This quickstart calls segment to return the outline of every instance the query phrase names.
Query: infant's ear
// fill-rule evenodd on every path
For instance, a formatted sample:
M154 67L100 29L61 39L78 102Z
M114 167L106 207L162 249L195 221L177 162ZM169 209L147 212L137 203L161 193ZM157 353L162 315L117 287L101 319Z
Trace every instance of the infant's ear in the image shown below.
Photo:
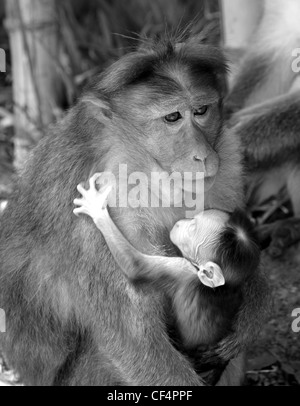
M222 271L220 267L216 264L212 262L208 262L205 264L200 266L200 269L198 273L198 276L201 282L206 286L211 288L215 288L226 285L225 284L225 279Z

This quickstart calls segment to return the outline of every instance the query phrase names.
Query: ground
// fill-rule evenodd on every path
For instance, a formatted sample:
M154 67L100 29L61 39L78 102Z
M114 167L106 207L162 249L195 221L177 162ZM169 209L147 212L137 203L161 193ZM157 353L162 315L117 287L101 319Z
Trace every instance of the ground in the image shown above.
M293 332L292 327L293 320L292 313L294 309L300 308L300 255L297 259L297 253L298 247L294 247L286 252L283 258L274 260L265 254L263 257L263 265L265 266L273 293L273 303L271 316L269 321L264 328L258 341L249 354L249 363L247 376L248 380L247 385L264 386L281 386L300 385L300 333Z

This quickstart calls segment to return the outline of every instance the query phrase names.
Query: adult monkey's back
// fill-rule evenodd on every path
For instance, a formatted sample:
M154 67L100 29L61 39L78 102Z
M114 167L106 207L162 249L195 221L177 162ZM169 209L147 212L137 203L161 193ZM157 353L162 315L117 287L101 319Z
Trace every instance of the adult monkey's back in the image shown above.
M200 381L189 361L174 348L168 336L167 321L172 327L172 316L164 296L147 285L131 286L117 267L100 234L88 218L76 218L72 213L77 184L97 172L110 171L118 175L120 162L128 165L128 174L139 171L150 175L151 171L192 172L206 171L206 207L231 210L242 204L238 145L233 135L226 135L223 131L220 77L224 70L223 58L217 49L198 45L192 40L178 47L168 43L127 55L104 73L94 87L93 91L86 93L65 119L37 147L20 180L16 197L5 213L1 229L0 254L1 288L0 306L7 312L7 332L3 337L4 351L10 365L16 369L25 383L37 385L69 384L96 385L201 385ZM186 209L165 208L113 209L111 215L125 235L137 248L147 253L156 252L175 255L170 246L169 231L177 220L184 217ZM257 285L248 288L249 310L243 309L237 323L237 336L232 336L231 341L257 327L262 303L261 280ZM239 370L232 365L229 373L231 377Z

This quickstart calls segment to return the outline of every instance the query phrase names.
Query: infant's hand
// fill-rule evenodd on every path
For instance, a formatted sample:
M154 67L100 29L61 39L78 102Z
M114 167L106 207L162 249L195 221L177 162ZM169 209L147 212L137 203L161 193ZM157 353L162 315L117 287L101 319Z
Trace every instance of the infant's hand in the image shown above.
M90 188L87 191L82 185L78 185L77 188L78 192L82 195L82 198L74 200L74 205L78 207L72 212L76 215L85 214L90 216L93 220L96 223L108 217L107 204L108 197L112 189L111 185L107 184L103 186L101 185L99 190L96 189L96 182L101 178L102 174L97 173L89 181Z

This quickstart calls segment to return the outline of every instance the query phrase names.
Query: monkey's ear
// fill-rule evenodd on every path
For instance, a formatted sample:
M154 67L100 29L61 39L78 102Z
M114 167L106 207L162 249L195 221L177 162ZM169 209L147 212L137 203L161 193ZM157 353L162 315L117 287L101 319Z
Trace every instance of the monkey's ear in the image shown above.
M212 262L208 262L205 264L200 266L200 269L198 273L198 276L201 282L206 286L211 288L215 288L226 285L225 284L225 279L222 271L220 267L216 264Z
M90 95L85 95L87 96L83 97L82 101L91 114L101 122L112 119L112 112L110 107L109 104L102 100L95 97L96 96Z

